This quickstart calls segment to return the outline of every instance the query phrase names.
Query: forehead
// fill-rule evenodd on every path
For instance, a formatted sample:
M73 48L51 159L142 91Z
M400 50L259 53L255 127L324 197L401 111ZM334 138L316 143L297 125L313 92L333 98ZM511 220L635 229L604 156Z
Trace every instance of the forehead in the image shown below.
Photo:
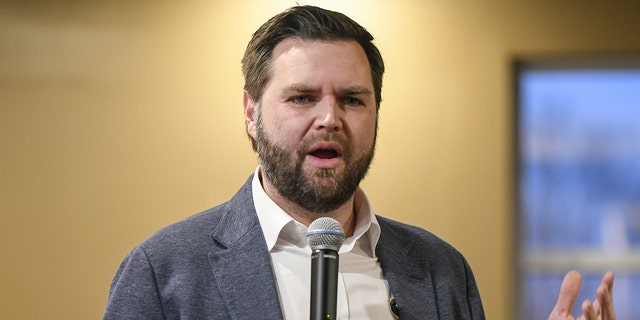
M346 85L357 85L369 87L373 87L368 59L363 49L358 42L350 40L330 41L304 40L297 38L290 38L280 42L274 49L272 56L271 84L275 84L294 81L307 83L311 85L320 85L324 82L329 81Z

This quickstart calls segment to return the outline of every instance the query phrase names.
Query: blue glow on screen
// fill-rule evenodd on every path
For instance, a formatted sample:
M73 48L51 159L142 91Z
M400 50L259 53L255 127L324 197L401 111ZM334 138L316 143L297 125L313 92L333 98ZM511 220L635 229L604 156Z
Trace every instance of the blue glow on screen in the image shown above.
M523 72L520 83L520 116L521 200L524 221L523 240L529 248L628 246L640 246L640 70L534 71Z

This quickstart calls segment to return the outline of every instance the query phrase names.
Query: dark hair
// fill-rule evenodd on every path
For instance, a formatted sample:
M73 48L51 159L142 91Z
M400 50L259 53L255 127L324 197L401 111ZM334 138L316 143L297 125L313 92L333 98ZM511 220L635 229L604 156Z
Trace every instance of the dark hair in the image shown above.
M337 41L346 40L352 40L357 41L366 53L370 67L375 94L377 109L382 101L381 95L382 81L384 70L384 63L380 53L376 46L372 43L373 37L366 29L342 13L331 11L313 6L295 6L273 17L263 24L253 35L247 46L242 62L242 70L245 81L244 89L255 102L259 101L269 80L272 62L272 53L275 47L282 41L289 38L299 38L303 40Z

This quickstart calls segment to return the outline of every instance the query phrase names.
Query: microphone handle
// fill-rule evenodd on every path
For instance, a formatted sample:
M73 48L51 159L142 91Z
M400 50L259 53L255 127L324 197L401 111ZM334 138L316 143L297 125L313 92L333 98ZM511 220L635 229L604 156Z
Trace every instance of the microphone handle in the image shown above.
M328 249L317 249L312 252L311 259L311 287L310 320L332 320L336 319L337 301L338 268L339 264L339 256L337 251Z

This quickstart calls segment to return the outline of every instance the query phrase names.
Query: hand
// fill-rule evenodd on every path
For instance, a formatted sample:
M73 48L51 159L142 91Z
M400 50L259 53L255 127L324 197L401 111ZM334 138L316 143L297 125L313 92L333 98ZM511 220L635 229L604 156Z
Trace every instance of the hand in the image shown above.
M607 272L604 276L601 283L596 292L597 299L594 303L586 299L582 304L582 317L574 318L571 313L572 307L579 293L582 277L578 271L571 271L566 274L561 286L557 302L548 319L549 320L576 320L580 319L589 320L615 320L615 311L613 306L612 297L613 282L614 276L612 272Z

